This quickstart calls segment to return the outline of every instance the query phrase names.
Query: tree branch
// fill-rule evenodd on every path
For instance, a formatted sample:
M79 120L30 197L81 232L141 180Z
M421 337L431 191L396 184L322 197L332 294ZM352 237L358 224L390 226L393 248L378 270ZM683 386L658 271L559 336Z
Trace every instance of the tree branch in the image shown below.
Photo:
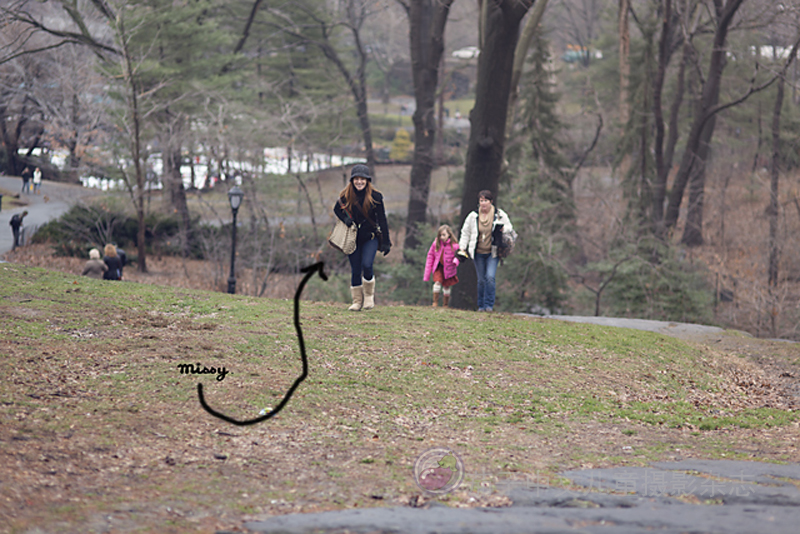
M261 3L264 0L255 0L249 15L241 38L232 52L235 54L239 53L243 48L246 41L249 36L250 30L257 12Z
M784 78L789 67L793 62L797 55L800 44L800 37L798 37L791 50L789 57L782 67L780 71L774 75L771 79L758 86L754 86L755 80L755 73L751 81L751 85L747 92L735 100L722 104L717 105L709 110L703 120L703 124L716 114L724 110L737 105L743 102L753 95L769 87L780 78Z

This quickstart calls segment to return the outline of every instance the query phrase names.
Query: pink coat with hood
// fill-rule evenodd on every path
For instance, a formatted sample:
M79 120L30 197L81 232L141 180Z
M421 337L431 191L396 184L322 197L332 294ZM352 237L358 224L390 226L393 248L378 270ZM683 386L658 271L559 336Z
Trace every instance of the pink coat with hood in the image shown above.
M458 258L456 256L456 252L460 246L457 243L445 242L437 252L436 247L436 240L434 240L428 252L427 257L423 281L430 281L432 275L441 260L443 266L445 279L451 278L457 275ZM454 263L454 259L457 261Z

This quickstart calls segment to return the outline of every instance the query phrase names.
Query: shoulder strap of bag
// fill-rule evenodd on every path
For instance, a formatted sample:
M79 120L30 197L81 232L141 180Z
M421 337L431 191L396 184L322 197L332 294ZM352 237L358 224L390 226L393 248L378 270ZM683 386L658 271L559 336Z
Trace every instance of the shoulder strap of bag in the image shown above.
M353 218L351 214L342 201L341 197L339 200L340 209L341 208L351 219Z

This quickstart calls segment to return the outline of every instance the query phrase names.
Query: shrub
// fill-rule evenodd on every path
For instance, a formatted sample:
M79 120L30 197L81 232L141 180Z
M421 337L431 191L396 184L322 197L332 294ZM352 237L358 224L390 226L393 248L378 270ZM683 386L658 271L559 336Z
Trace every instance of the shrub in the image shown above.
M604 306L608 315L705 324L711 324L713 320L713 285L708 283L709 273L700 265L691 263L681 258L675 249L664 249L657 265L640 258L636 257L620 266L616 275L608 287L604 301Z
M419 225L420 244L414 250L401 252L409 259L409 262L401 262L387 265L383 270L383 275L379 274L387 287L385 291L386 296L391 295L391 300L409 305L417 305L430 303L432 282L423 282L424 269L427 253L436 234L437 228L429 225ZM400 248L400 244L395 244L395 248Z
M413 147L411 141L408 131L403 128L397 129L389 156L392 161L407 161L411 153Z
M103 203L95 205L76 205L60 217L41 226L31 240L34 243L52 243L56 254L61 256L88 257L88 251L92 248L101 248L107 243L114 243L123 248L131 249L137 246L138 223L136 219L126 214L122 208L111 203ZM179 234L177 219L156 214L149 214L146 219L146 239L150 249L156 249L161 253L177 251L175 236Z

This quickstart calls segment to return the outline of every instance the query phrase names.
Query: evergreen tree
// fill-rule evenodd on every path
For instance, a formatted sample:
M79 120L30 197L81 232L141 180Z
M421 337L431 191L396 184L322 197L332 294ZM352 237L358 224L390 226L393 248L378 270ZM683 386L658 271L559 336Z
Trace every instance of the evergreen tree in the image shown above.
M521 111L516 131L520 134L509 141L508 152L510 163L502 197L507 199L503 204L518 234L518 240L513 255L506 260L506 280L513 281L501 287L502 297L497 300L500 308L526 311L547 309L551 312L561 309L567 296L566 276L551 256L574 254L575 226L576 219L574 200L572 194L572 170L564 154L565 146L561 139L565 127L555 113L560 96L556 90L547 40L538 34L531 45L527 71L523 74L520 97Z

